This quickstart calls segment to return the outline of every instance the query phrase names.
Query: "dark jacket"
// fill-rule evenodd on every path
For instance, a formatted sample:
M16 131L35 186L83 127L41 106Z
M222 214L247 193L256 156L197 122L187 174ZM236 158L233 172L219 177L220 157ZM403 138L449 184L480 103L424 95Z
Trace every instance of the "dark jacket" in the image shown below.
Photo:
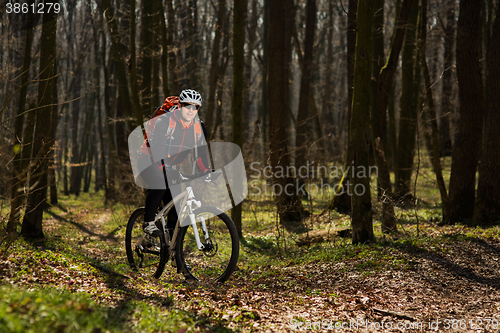
M181 110L177 109L172 112L169 112L159 117L155 123L153 132L149 141L152 156L155 162L158 166L162 165L161 161L170 166L181 164L192 150L194 150L194 155L198 166L201 171L205 171L209 165L207 151L206 142L207 131L203 122L196 116L190 124L185 124L181 117Z

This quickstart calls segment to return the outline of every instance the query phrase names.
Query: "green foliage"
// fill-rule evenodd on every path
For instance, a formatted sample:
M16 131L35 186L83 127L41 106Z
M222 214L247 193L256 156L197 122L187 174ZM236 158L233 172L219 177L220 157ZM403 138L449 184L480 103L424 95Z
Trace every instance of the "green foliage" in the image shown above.
M0 305L0 332L7 332L95 332L97 328L114 332L121 329L121 324L109 316L109 309L98 305L85 294L48 289L40 290L27 290L22 288L3 286L0 290L0 297L2 301Z
M343 284L332 287L331 283L339 280L354 279L375 280L386 274L413 274L422 269L422 260L449 263L447 267L453 267L453 258L468 255L461 248L475 245L487 249L496 249L485 243L500 236L500 227L486 229L455 226L440 227L436 225L441 216L438 192L428 165L423 162L419 177L416 207L409 209L396 208L396 215L400 228L397 234L382 234L380 228L380 204L375 201L376 183L372 178L375 242L352 246L350 238L334 237L323 242L301 247L297 245L298 235L284 230L276 223L275 206L270 195L255 197L243 204L243 231L245 238L241 240L239 267L228 282L222 285L204 285L186 281L169 266L159 281L131 271L127 264L124 246L125 227L129 214L136 208L125 205L105 206L102 193L82 194L80 198L60 196L60 205L51 207L45 212L44 229L47 238L43 243L29 244L19 237L0 261L0 297L4 300L0 305L0 332L64 332L159 332L208 331L212 332L265 330L267 318L258 317L262 305L270 306L273 296L284 298L281 304L293 309L299 307L306 313L319 300L327 307L352 302L351 291L342 290ZM350 220L348 216L325 210L331 198L331 193L324 193L302 202L312 214L306 222L312 231L333 231L350 228ZM429 276L438 276L439 271L429 271ZM356 303L361 309L364 303ZM253 329L257 322L259 329Z

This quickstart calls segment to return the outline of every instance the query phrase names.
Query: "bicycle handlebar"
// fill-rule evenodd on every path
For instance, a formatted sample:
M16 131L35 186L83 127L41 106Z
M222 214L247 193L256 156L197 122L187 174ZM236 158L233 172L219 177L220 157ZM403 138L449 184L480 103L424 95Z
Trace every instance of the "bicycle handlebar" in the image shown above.
M211 171L200 173L196 173L192 175L184 174L178 171L179 175L179 181L182 182L186 182L203 177L205 177L203 180L204 182L209 183L218 179L222 172L214 170L209 170ZM165 168L168 168L168 171L172 171L174 170L168 167L166 165Z

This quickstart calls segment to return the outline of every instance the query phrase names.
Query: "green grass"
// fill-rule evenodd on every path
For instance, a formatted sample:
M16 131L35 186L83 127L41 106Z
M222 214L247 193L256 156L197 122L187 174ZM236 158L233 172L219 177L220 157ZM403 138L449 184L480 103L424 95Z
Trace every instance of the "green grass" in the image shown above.
M452 256L456 242L474 242L484 239L499 239L500 227L473 228L460 225L448 227L437 227L436 222L441 219L440 199L432 171L427 163L422 163L418 178L416 207L395 210L399 232L385 236L381 231L381 204L376 202L375 182L372 183L375 243L353 246L348 239L335 238L322 243L299 248L296 243L298 235L288 232L277 223L276 208L271 194L252 197L243 204L243 231L245 238L241 240L238 269L227 283L221 286L206 286L186 282L168 266L159 282L131 271L128 266L124 247L125 229L128 217L137 206L124 204L104 205L103 193L82 193L78 198L61 196L59 205L51 207L44 215L44 230L47 238L43 243L29 244L19 237L11 246L5 260L0 260L0 298L0 332L35 332L69 332L135 332L154 331L158 332L201 331L251 331L252 323L258 320L258 314L242 307L237 303L216 305L230 293L240 294L258 292L273 293L277 290L289 296L288 301L295 304L307 304L300 296L325 297L331 305L341 302L339 295L332 291L325 293L319 288L305 286L305 281L318 281L317 268L325 266L336 274L355 274L365 277L387 271L401 271L414 270L420 255ZM350 217L335 212L323 211L331 198L327 195L318 195L309 200L303 200L304 207L314 214L305 221L309 228L328 230L350 228ZM449 169L444 172L446 183L449 178ZM287 294L289 290L297 289L301 292Z
M0 332L7 332L95 332L144 332L148 331L167 332L177 331L202 324L206 321L196 318L190 314L178 309L170 310L164 307L159 307L135 300L125 302L116 306L105 306L97 304L89 294L55 289L31 289L2 286L0 290L0 296L2 300L0 304Z
M112 309L97 305L89 296L83 293L74 293L53 289L34 290L16 287L2 286L0 290L0 297L2 301L0 305L0 332L94 332L98 329L113 332L121 331L123 327L119 317L113 316Z

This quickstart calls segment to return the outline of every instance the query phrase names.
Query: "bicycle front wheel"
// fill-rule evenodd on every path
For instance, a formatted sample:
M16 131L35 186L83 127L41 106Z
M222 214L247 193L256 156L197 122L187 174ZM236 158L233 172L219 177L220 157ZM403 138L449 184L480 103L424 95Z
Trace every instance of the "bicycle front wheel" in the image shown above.
M176 250L177 263L181 265L180 270L187 279L192 279L204 282L225 282L236 268L239 254L239 239L235 225L229 216L225 213L214 207L202 207L194 211L197 221L204 219L210 239L206 240L202 230L202 223L197 223L200 240L204 246L203 250L199 250L196 243L193 228L189 226L180 228L177 239Z
M127 257L130 266L133 270L149 276L159 278L163 272L168 257L164 238L164 236L158 237L153 237L145 233L142 229L142 225L144 221L144 206L135 210L131 215L128 222L126 232L125 242Z

